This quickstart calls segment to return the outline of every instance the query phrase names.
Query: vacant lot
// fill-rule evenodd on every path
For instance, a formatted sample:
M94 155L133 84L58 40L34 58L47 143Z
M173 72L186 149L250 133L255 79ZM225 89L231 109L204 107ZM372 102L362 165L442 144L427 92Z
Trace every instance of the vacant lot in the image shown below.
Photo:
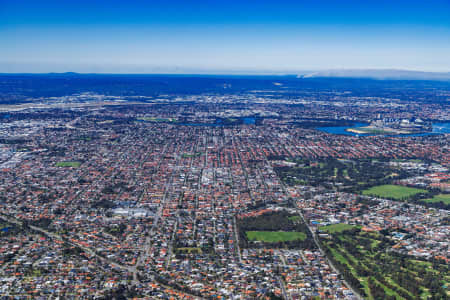
M60 162L56 163L56 166L59 167L72 167L76 168L80 166L81 164L80 162L72 161L66 161L64 162Z
M398 200L406 199L414 195L421 193L425 193L428 191L421 189L413 188L396 185L379 185L381 186L376 186L369 189L363 191L363 195L368 195L377 196L383 198L392 198Z
M297 232L275 231L247 231L246 234L248 239L252 241L260 241L269 243L273 243L298 240L303 241L307 238L305 233L301 232Z

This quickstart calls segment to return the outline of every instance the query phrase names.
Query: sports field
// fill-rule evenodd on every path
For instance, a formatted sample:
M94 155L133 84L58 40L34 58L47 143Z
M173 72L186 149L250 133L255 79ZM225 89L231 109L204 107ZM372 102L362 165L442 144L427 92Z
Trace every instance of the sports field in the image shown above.
M422 193L426 193L428 191L421 189L413 188L397 185L379 185L381 186L376 186L363 191L363 195L370 195L379 197L384 198L392 198L398 200L406 199L416 194Z
M289 241L300 240L302 241L306 239L306 234L302 232L297 232L275 231L247 231L246 234L247 238L252 241L256 241L255 240L269 243L273 243Z
M65 162L60 162L56 163L56 166L59 167L72 167L76 168L80 166L81 164L80 162L72 161L63 161Z

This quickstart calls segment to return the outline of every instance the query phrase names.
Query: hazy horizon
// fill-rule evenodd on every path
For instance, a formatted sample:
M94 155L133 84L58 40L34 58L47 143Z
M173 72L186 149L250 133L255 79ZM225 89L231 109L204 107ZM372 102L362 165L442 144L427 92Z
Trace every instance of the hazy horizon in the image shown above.
M184 1L133 1L126 3L119 1L79 1L75 2L18 0L20 1L0 1L0 73L37 73L60 72L99 73L157 73L184 74L188 73L259 74L296 74L303 71L355 70L405 70L431 72L450 72L450 3L446 1L373 1L318 1L303 3L296 1L229 1L225 3L212 1L196 1L188 3Z

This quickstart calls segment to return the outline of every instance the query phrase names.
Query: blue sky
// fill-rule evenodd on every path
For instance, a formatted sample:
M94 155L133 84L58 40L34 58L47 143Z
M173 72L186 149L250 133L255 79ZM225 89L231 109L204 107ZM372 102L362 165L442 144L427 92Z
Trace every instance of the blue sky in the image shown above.
M63 72L67 71L121 73L293 73L303 70L386 68L450 72L450 1L415 1L321 0L273 1L259 0L197 1L193 0L97 1L0 0L0 72Z

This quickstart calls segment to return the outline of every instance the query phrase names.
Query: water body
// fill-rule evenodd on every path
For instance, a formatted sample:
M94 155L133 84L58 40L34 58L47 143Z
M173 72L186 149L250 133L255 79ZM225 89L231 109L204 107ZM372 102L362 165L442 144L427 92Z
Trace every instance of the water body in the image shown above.
M244 117L243 120L244 124L247 125L254 125L256 121L255 117Z
M7 232L11 229L13 228L11 227L5 227L0 230L2 232Z
M366 126L369 124L363 123L354 123L353 125L349 126L338 126L322 127L318 127L314 129L333 134L347 135L358 136L358 134L351 132L346 131L346 129L351 128Z
M369 124L363 123L355 123L351 126L342 126L322 127L318 127L314 129L333 134L337 134L355 136L373 136L377 134L359 134L347 131L345 129L365 126ZM409 137L422 136L436 135L441 134L450 133L450 122L441 122L437 123L432 123L432 131L430 132L415 134L408 134L388 135L384 136L405 136Z

